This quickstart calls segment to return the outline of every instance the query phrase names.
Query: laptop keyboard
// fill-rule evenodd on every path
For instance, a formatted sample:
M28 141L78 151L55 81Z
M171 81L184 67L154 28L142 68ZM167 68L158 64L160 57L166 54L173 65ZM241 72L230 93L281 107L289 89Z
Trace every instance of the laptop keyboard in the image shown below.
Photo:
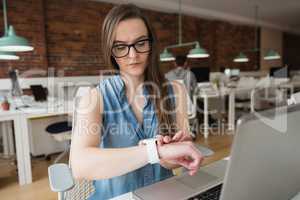
M222 184L221 184L219 185L218 185L208 190L197 195L193 197L188 199L189 200L219 200L221 193L222 188Z

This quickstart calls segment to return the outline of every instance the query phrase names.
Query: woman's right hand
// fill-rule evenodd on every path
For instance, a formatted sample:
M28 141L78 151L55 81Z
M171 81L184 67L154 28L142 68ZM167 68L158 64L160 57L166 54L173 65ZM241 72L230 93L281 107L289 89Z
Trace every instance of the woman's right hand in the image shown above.
M166 135L167 136L159 135L156 136L158 145L162 145L175 142L192 141L192 137L191 137L190 133L181 130L177 132L172 136L173 137Z
M200 167L201 163L203 159L203 156L199 150L194 146L192 142L188 141L184 141L186 142L178 142L161 145L157 145L158 151L158 153L161 159L170 161L174 164L177 164L182 166L189 170L189 175L193 175L197 172Z

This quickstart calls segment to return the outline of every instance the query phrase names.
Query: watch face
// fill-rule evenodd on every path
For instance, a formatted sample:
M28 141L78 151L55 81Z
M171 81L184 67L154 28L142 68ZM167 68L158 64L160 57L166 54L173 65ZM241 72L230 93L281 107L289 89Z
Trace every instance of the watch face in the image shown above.
M160 161L160 160L157 149L157 144L156 146L157 139L155 138L151 138L147 139L141 140L141 144L146 145L147 150L148 162L148 163L153 164L159 163Z

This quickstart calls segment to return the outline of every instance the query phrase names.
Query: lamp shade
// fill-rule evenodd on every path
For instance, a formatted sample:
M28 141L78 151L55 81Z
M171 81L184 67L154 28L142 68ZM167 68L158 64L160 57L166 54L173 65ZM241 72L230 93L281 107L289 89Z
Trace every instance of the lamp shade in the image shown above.
M34 49L33 47L29 45L28 41L24 38L17 35L16 34L14 29L13 26L9 26L8 32L4 36L0 38L0 51L13 52L20 52L31 51Z
M166 50L168 49L164 49L163 53L160 54L160 61L164 62L169 61L174 61L175 59L175 58L171 53Z
M0 60L19 60L20 57L11 52L0 52Z
M264 60L276 60L281 58L281 57L278 52L277 52L273 50L269 50L264 57Z
M235 57L233 61L236 62L240 63L247 62L250 60L248 58L244 53L240 52L238 56L236 58Z
M194 48L190 50L188 55L186 56L189 58L205 58L209 57L209 55L205 49L201 48L201 47L198 42L195 47L196 48Z

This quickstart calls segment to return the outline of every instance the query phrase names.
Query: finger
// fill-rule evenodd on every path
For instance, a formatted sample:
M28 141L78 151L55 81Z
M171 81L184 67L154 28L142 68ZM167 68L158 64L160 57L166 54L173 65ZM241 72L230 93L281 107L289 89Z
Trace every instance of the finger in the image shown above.
M203 156L201 152L192 145L189 145L188 156L190 157L191 161L190 166L191 168L196 169L198 170L203 159Z
M183 135L183 131L179 131L173 136L172 141L180 141L180 140Z
M198 170L190 170L189 172L189 176L190 175L192 176L196 174Z
M192 141L192 138L189 132L185 132L182 137L180 141Z
M171 140L170 136L164 136L163 138L163 142L166 143L166 144L171 142Z
M191 156L192 158L192 162L191 160L190 166L191 168L196 169L198 170L200 167L201 163L203 159L203 158L201 154L195 155L197 154Z
M189 173L188 171L189 175L193 176L194 175L198 172L198 168L195 168L197 169L191 167L190 162L192 161L188 160L181 160L176 164L179 164L184 167L189 171Z
M161 146L162 144L163 146L163 136L159 135L156 136L157 141L157 145Z
M176 159L176 164L178 164L189 170L190 170L190 161L183 159L178 159L177 161Z

